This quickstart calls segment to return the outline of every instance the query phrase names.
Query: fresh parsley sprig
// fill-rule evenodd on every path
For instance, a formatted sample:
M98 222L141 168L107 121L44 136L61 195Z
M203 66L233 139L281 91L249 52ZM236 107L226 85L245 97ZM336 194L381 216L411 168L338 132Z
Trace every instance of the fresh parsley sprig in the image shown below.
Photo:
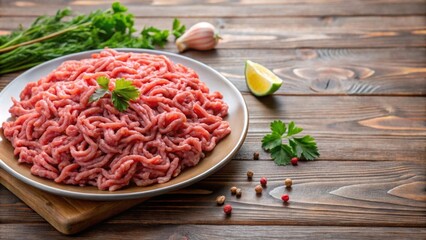
M173 22L172 29L172 33L175 37L176 39L180 37L185 32L186 28L186 26L181 24L181 23L176 17Z
M286 165L290 163L292 157L296 157L301 158L308 160L313 160L320 156L316 143L314 138L308 135L304 136L300 138L293 136L303 131L303 129L296 126L294 122L292 121L287 125L280 120L276 120L271 123L270 126L272 133L265 135L262 140L262 146L266 151L270 152L272 157L277 165ZM283 143L283 139L288 139L288 144Z
M101 88L96 89L96 90L90 97L89 102L93 102L98 100L103 97L108 93L111 93L112 102L115 108L121 112L127 109L129 105L129 100L135 100L139 97L140 93L135 86L133 86L131 81L123 79L117 79L115 82L115 87L112 93L109 89L109 84L110 80L106 77L97 77L97 82Z
M170 32L169 30L163 30L150 26L146 26L138 35L134 24L136 19L128 10L125 6L118 2L114 2L109 9L103 11L99 9L88 14L79 15L72 17L72 11L67 8L58 10L55 16L40 16L27 28L20 27L9 34L0 36L0 75L29 68L42 63L48 60L69 54L92 49L101 49L106 47L113 48L144 48L153 49L157 46L162 47L167 43ZM176 18L173 25L173 35L182 34L186 29Z

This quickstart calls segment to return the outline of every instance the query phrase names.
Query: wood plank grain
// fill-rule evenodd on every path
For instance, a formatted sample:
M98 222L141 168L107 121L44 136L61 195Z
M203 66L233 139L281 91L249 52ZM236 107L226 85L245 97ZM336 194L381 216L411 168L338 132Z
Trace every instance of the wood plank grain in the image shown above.
M200 21L208 21L217 26L223 39L217 48L247 49L245 48L273 49L311 47L320 48L358 48L373 47L377 48L392 47L426 47L426 17L419 16L378 17L372 16L370 17L316 17L294 18L283 17L277 18L208 18L204 19L196 18L181 18L182 23L190 26ZM0 30L5 31L17 28L21 24L28 26L34 21L34 17L1 17L0 22ZM170 29L173 18L137 18L135 24L139 31L145 26L155 26L164 29ZM174 48L173 44L169 44L166 48Z
M48 194L43 191L27 185L8 174L2 169L0 169L0 183L10 190L13 190L16 195L60 232L66 234L73 234L117 214L134 206L146 200L147 199L140 199L128 200L125 202L115 201L103 202L76 200Z
M344 94L351 95L407 95L422 96L426 95L426 49L406 49L393 48L389 49L272 49L221 49L206 52L194 51L187 51L184 55L203 62L216 69L226 77L242 92L248 92L244 75L244 62L248 59L262 64L271 69L284 80L283 87L275 94L298 95L340 95ZM16 77L19 73L0 76L0 90ZM171 48L166 51L176 52L176 49Z
M385 238L391 240L409 239L413 240L426 238L426 229L422 228L378 227L335 227L279 226L257 226L235 225L231 227L220 225L152 225L130 224L101 224L96 227L90 229L82 233L72 236L75 238L80 238L121 240L126 239L135 239L135 236L143 236L143 239L149 240L166 239L172 240L195 239L199 240L206 239L233 239L237 240L256 239L281 239L285 237L287 239L314 239L331 240L338 239L355 240L364 239L377 240ZM58 240L71 238L60 234L54 231L51 227L46 224L5 224L0 226L0 234L9 239L37 239L50 237Z
M64 234L74 234L94 225L99 222L124 211L146 200L146 198L134 199L122 201L93 201L74 199L50 194L34 187L27 185L0 168L0 184L4 186L28 205L32 209L36 212L60 232ZM211 194L207 191L199 191L195 188L190 191L184 190L178 190L170 193L173 194ZM17 203L10 198L0 199L0 205L7 205L12 202Z
M199 17L208 17L215 16L242 17L246 16L261 17L300 16L349 15L361 16L370 15L411 15L415 14L422 15L425 13L424 8L424 2L421 0L395 0L391 1L381 0L372 1L364 0L360 1L310 0L298 1L294 0L290 1L280 1L276 0L262 1L226 1L222 0L216 1L209 0L201 1L191 1L185 0L171 1L159 0L149 1L125 0L121 1L132 10L136 16L161 17L184 17L189 15ZM58 8L70 6L77 11L86 13L93 9L101 8L104 9L109 7L112 1L84 1L80 0L68 1L28 0L26 1L1 1L2 9L0 12L0 16L33 16L41 13L46 14L54 14Z
M231 49L227 50L221 49L211 52L191 51L183 54L203 62L216 69L226 77L242 92L248 92L244 75L244 66L245 60L251 60L262 64L270 69L284 80L283 87L278 90L277 94L287 94L296 95L300 94L331 95L337 94L360 95L426 95L426 49L395 49L297 49L293 50L281 49L249 49L241 50Z
M389 227L394 226L423 227L426 220L426 201L422 200L425 195L424 189L426 185L426 163L394 162L347 162L325 161L302 162L296 167L291 166L277 167L273 162L251 161L231 161L226 167L210 177L186 189L200 189L212 194L195 194L191 195L177 194L159 196L149 200L116 217L106 221L110 224L176 224L261 225L360 226L368 227L373 226ZM0 211L4 224L40 222L31 211L18 211L25 206L18 202L12 202L7 204L1 204ZM219 195L225 195L227 199L226 203L232 204L233 212L231 217L225 217L221 207L216 206L215 199ZM266 176L268 180L268 185L261 196L255 195L254 188L261 176ZM408 187L396 197L393 193L393 189L414 183L421 184L422 188L414 187ZM241 199L230 195L229 188L234 185L240 187L243 192ZM283 180L288 177L293 178L293 186L291 190L284 189ZM284 206L279 196L284 193L290 194L290 203ZM248 169L254 170L255 175L252 181L248 181L246 175Z
M282 168L276 166L271 162L241 161L232 161L225 169L193 187L213 191L212 195L195 196L188 198L161 196L133 209L129 215L121 215L110 221L115 223L124 222L153 223L173 223L234 224L245 224L254 225L262 224L367 226L412 226L423 227L426 220L426 202L388 194L394 188L411 182L421 182L423 190L426 185L425 164L417 164L394 162L311 162L300 165L296 168L290 166ZM228 199L227 203L232 204L234 209L231 217L226 219L220 207L216 207L214 200L217 195L226 195ZM257 197L253 189L261 176L268 176L268 185L261 197ZM243 196L239 199L230 196L229 188L234 185L240 187L243 191ZM294 182L291 191L284 190L283 181L286 177L292 178ZM290 204L284 206L280 198L282 193L289 193L291 200ZM247 169L251 169L256 173L253 182L247 181L246 174ZM410 194L424 196L425 192L416 188L411 188Z
M304 128L304 134L309 134L317 139L318 146L321 153L321 159L334 160L364 160L419 161L423 162L426 158L426 107L426 97L352 97L340 96L336 97L292 96L278 95L261 98L256 98L249 94L243 94L249 109L250 123L248 135L241 149L234 158L239 159L251 159L253 152L260 152L260 159L270 159L269 155L261 150L261 140L264 135L269 132L269 123L276 119L280 119L285 122L294 121L300 126Z
M26 216L25 221L28 222L45 222L45 220L36 213L16 196L12 193L4 186L0 184L0 226L6 223L11 223L10 218L12 216L16 213L18 215L22 216Z

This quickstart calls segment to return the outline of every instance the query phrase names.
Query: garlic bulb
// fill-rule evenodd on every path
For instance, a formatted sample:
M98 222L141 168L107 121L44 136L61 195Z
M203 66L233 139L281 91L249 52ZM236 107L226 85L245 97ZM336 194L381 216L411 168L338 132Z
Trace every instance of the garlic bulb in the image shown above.
M188 49L203 50L209 50L214 48L217 44L220 38L216 31L215 27L211 24L206 22L201 22L194 25L180 37L176 41L176 45L179 51L182 52Z

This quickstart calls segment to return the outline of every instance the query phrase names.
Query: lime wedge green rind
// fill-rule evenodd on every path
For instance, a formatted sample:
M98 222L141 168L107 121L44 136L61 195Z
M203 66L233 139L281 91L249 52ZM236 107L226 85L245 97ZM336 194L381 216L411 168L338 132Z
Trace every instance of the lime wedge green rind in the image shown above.
M256 96L264 96L271 95L281 87L283 81L276 75L271 71L263 66L257 63L247 60L245 64L245 73L246 83L250 91Z

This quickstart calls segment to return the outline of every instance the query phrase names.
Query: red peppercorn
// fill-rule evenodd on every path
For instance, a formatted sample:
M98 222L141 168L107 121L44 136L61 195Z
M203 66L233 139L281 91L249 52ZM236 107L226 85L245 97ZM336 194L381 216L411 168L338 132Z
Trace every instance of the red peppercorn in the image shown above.
M260 183L262 186L266 186L267 182L267 179L265 177L261 177L260 182Z
M300 160L296 157L294 157L291 159L291 163L293 166L297 166L298 164L298 160Z
M224 206L223 209L224 213L228 215L231 214L232 210L232 206L229 204L228 204Z
M283 194L281 197L281 198L284 202L288 202L289 200L289 196L287 194Z

